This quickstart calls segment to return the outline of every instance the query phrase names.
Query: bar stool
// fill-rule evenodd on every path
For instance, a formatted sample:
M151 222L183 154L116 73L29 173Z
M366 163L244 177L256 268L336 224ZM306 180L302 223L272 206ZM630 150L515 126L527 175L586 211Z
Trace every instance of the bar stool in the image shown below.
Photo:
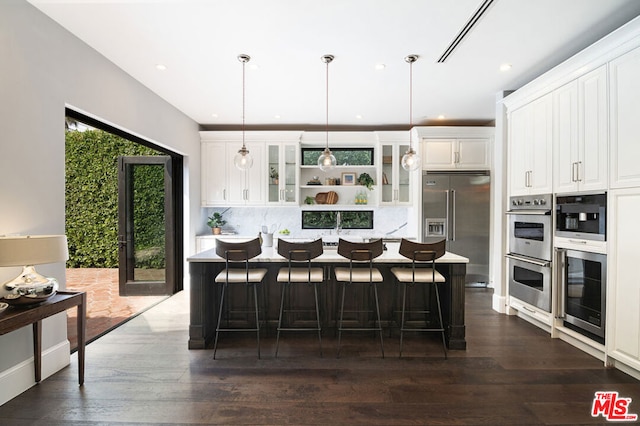
M246 242L229 242L221 240L216 240L216 254L225 259L225 269L216 276L215 282L223 284L220 301L214 346L214 351L213 358L215 359L218 341L220 332L251 331L256 331L258 358L260 358L260 328L257 287L264 279L268 270L264 268L249 268L249 260L262 253L260 240L257 238ZM244 284L253 288L253 295L255 311L255 328L224 328L221 326L225 295L228 291L229 284ZM242 264L242 267L232 266L235 264ZM249 297L247 293L247 301Z
M379 331L382 356L384 359L384 350L377 284L383 281L382 273L377 269L373 267L373 260L378 257L383 253L383 244L381 239L363 243L346 241L340 238L338 244L338 254L349 259L349 267L335 267L334 270L337 282L342 282L342 291L341 304L338 328L338 344L337 357L340 357L341 339L342 331L368 331L372 330ZM348 285L351 286L355 283L369 284L369 288L373 288L376 307L376 327L355 327L345 328L343 325L345 293ZM366 310L356 310L351 312L356 313L371 312Z
M398 283L402 283L403 287L403 294L402 309L400 329L400 357L402 356L403 344L403 335L405 331L414 332L441 332L445 360L447 357L447 352L441 306L438 288L438 283L442 283L446 282L445 278L435 269L435 260L443 256L446 249L446 240L442 240L432 243L419 243L403 239L400 244L399 253L412 261L411 267L392 267L391 271ZM410 311L406 310L407 290L407 286L414 286L417 284L425 284L426 288L433 284L435 291L437 305L438 321L437 328L427 328L430 322L426 321L425 328L405 328L405 315L408 313L415 313L430 314L431 312L428 305L424 310L416 310Z
M317 331L319 342L320 354L322 357L322 343L320 314L318 296L318 284L324 283L324 276L322 267L311 267L311 260L320 256L323 252L322 238L311 242L292 242L280 239L278 242L278 253L282 256L288 259L288 267L280 268L277 277L277 281L282 284L282 292L277 332L277 336L275 358L278 354L280 333L282 331ZM306 327L282 327L284 313L303 312L309 312L304 310L289 309L285 309L285 300L288 296L290 306L291 288L291 284L304 284L313 285L315 302L316 327L312 328Z

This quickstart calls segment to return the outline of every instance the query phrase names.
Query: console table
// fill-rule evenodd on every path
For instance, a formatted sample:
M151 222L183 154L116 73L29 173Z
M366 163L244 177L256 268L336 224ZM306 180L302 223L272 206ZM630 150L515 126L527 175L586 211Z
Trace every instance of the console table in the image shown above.
M0 335L8 333L29 325L33 326L33 336L35 379L36 384L41 381L42 331L41 323L43 319L77 306L77 325L79 384L84 384L85 338L86 308L86 292L79 292L59 291L44 302L35 305L17 306L10 307L0 314Z

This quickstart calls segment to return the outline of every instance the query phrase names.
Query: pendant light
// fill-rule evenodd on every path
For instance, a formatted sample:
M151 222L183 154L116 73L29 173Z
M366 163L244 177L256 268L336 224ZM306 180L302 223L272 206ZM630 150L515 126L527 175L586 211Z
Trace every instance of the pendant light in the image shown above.
M421 158L415 151L412 146L411 130L412 126L412 94L413 90L412 85L413 63L417 61L419 55L409 55L404 58L407 63L409 63L410 69L410 73L409 77L410 83L409 106L410 126L409 135L409 148L403 156L401 161L402 168L408 171L413 171L418 170L421 166Z
M326 64L326 144L325 148L323 152L319 157L317 163L320 169L325 172L333 169L336 165L336 158L331 152L328 145L329 133L328 117L329 111L329 64L333 61L334 57L333 55L325 55L321 57L322 61Z
M246 63L250 61L250 56L245 54L240 54L237 58L242 64L242 147L234 157L234 165L240 170L245 171L252 167L253 161L253 157L250 153L245 144L245 69Z

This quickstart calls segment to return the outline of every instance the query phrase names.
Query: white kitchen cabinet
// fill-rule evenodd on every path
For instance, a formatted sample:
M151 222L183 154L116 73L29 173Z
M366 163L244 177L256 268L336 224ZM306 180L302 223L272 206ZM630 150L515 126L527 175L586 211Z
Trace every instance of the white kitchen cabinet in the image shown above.
M552 193L552 95L550 93L509 113L509 173L510 195L517 195Z
M298 145L294 143L268 143L266 147L268 162L268 167L267 204L292 205L297 205L298 201L297 197L298 191L297 179L298 173Z
M254 165L247 171L241 171L234 166L233 159L240 147L236 142L212 142L206 141L201 143L202 166L201 175L201 206L261 205L266 203L265 195L266 177L264 159L264 153L265 147L263 143L245 143L254 159Z
M637 48L609 62L610 92L610 188L618 188L640 186L640 138L638 130L640 114L640 48Z
M380 171L378 178L378 182L380 182L380 205L411 205L411 172L404 169L401 165L401 161L403 156L409 148L408 140L404 143L380 143L381 156L379 157Z
M452 170L456 169L477 170L490 169L490 153L491 148L490 139L486 138L464 138L436 139L428 138L423 140L422 153L422 166L423 170Z
M607 74L606 65L601 67L577 79L554 91L553 96L553 107L554 115L553 136L554 192L568 192L606 190L607 186L608 151L607 98Z
M610 245L608 260L607 328L607 346L610 356L640 371L640 308L640 283L637 266L640 249L640 224L637 213L640 209L640 188L612 190L609 195L610 232L608 238Z

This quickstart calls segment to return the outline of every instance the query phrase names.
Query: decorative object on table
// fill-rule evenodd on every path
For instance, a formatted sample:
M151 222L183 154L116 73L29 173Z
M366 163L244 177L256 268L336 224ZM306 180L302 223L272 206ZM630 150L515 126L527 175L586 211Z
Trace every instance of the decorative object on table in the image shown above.
M373 189L374 181L372 177L367 173L361 173L358 178L357 180L357 184L365 186L368 190L372 190Z
M15 278L7 282L3 285L4 290L8 292L1 300L11 305L25 305L43 302L57 293L58 287L58 281L54 278L44 277L35 270L34 265L63 262L69 259L66 235L40 235L38 236L16 236L0 237L0 266L23 266L23 271Z
M309 181L306 183L309 185L320 185L322 184L318 176L313 176L313 178Z
M316 201L314 197L308 196L307 195L304 201L305 204L310 205L315 204Z
M0 302L0 313L1 313L9 307L9 304L7 303L2 302L1 304Z
M346 186L349 185L355 185L356 183L356 174L352 172L343 172L341 178L341 183Z
M325 172L334 168L337 164L336 159L329 149L329 125L328 121L329 111L329 64L333 61L334 57L333 55L328 55L328 54L321 57L322 61L326 64L326 144L325 148L323 152L319 157L317 163L320 169Z
M207 224L212 230L212 234L217 235L221 234L221 230L222 226L226 224L228 222L222 218L222 214L217 212L215 212L210 216L208 217Z
M330 191L328 192L327 193L326 204L336 204L338 200L338 194L334 191Z
M280 236L281 235L286 236L290 235L290 230L289 230L286 228L279 231Z
M412 146L412 140L411 131L409 131L409 148L403 156L401 160L402 168L408 171L414 171L420 169L421 165L421 160L419 155L415 151ZM409 128L412 128L412 80L413 63L417 61L419 55L409 55L404 58L410 66L410 87L409 94L410 92L409 101Z
M250 153L245 144L245 71L246 63L250 61L250 56L245 54L240 54L237 58L242 64L242 146L234 158L234 165L240 170L244 171L250 169L253 163L253 157Z
M367 191L362 190L364 191L359 191L356 195L355 200L355 204L358 205L364 205L368 204L368 196L366 192Z
M278 185L279 183L279 173L278 171L274 166L270 167L270 177L272 180L273 184Z

